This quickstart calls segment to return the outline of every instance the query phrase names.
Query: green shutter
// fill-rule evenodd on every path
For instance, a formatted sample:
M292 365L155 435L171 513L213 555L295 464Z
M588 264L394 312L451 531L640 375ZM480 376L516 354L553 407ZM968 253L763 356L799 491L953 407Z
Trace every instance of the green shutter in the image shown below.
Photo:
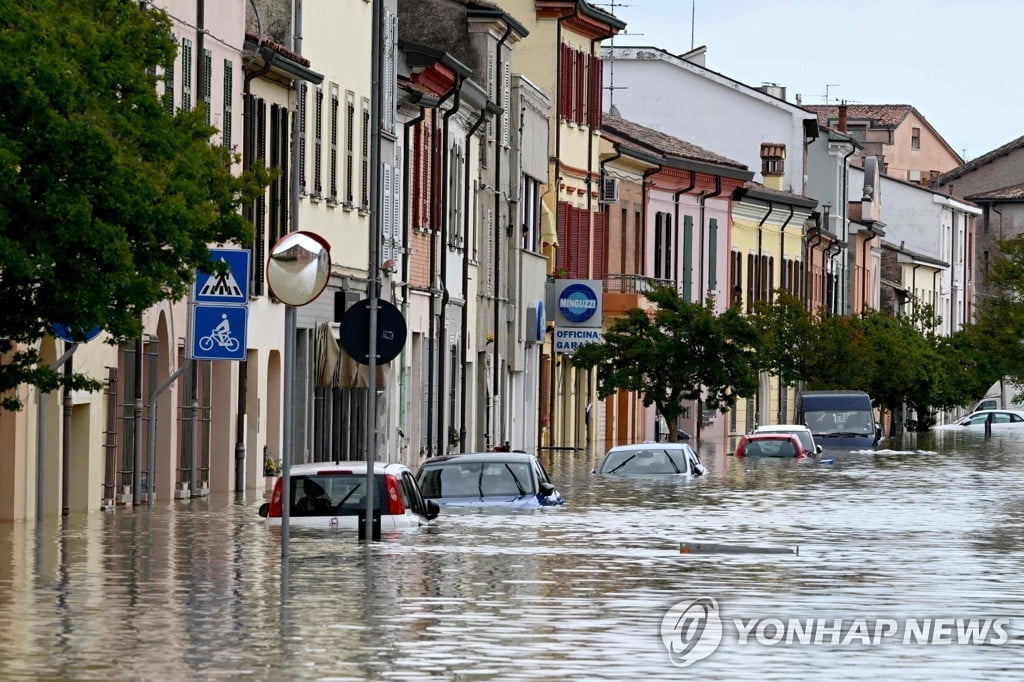
M717 234L718 226L717 219L711 218L709 221L709 257L708 290L712 291L717 289Z
M683 276L682 280L683 288L683 299L688 302L692 302L693 276L693 220L692 216L686 215L683 222Z

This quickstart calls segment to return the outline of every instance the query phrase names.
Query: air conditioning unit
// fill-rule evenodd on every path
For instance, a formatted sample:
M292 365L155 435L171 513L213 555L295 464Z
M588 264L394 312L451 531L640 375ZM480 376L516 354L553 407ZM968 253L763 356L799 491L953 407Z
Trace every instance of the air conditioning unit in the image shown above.
M601 187L600 201L606 203L619 202L619 178L614 178L606 177L602 178Z

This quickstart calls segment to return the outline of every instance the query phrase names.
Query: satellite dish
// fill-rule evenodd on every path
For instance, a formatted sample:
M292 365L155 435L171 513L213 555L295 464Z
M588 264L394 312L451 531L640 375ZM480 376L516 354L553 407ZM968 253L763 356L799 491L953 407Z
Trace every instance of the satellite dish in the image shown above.
M284 303L294 306L303 306L315 300L327 285L331 271L330 254L330 245L324 238L314 233L303 231L297 231L285 235L272 247L266 268L266 276L272 295Z
M407 325L399 309L386 300L378 300L376 346L377 364L385 364L398 356L405 344L407 335ZM346 352L360 364L369 365L369 336L370 318L369 299L363 299L353 304L346 312L341 321L341 343Z

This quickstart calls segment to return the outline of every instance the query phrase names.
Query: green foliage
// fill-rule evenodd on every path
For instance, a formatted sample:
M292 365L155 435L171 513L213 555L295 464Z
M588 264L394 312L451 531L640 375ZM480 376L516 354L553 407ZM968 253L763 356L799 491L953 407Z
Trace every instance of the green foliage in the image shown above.
M79 331L101 326L114 344L141 334L141 313L163 299L177 300L186 294L195 267L209 266L208 244L251 241L251 228L238 209L255 198L270 179L266 170L254 169L239 177L232 175L232 152L209 142L216 130L206 125L202 110L169 114L157 95L157 69L173 63L176 47L170 36L171 23L160 10L141 10L137 3L109 0L69 3L52 0L0 3L0 51L11 58L0 61L0 86L6 94L0 106L0 294L6 305L0 324L0 395L27 381L49 391L66 380L39 363L36 343L56 321ZM76 387L96 387L96 383L78 375L71 380ZM3 406L16 407L18 402L8 397Z
M780 290L772 303L758 302L750 319L758 335L758 361L761 369L779 377L785 385L793 385L807 376L809 372L807 365L808 352L814 339L815 321L799 298Z
M703 399L706 407L724 412L735 405L737 398L753 396L757 386L756 351L757 335L750 322L735 308L717 316L710 302L703 305L685 302L674 288L659 288L646 293L647 298L657 306L652 315L640 309L632 309L612 323L604 334L604 342L583 345L574 353L573 364L581 368L596 368L599 394L602 399L620 390L641 392L645 406L655 405L668 423L670 438L674 439L683 401Z

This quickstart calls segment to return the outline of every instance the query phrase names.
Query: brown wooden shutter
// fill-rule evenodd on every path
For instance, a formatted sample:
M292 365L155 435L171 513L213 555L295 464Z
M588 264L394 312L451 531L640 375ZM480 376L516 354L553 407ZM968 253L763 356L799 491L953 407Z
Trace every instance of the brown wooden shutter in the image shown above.
M570 251L567 255L569 273L572 278L581 278L585 277L585 272L581 273L582 227L583 211L575 207L570 207Z
M569 212L569 207L567 203L563 202L557 203L556 224L556 231L558 242L555 263L556 268L567 268L567 260L566 256L570 246L569 240L568 227L569 220L568 216Z
M606 265L607 243L607 219L608 215L607 208L602 212L594 213L593 241L594 251L593 278L599 280L603 280L607 269Z
M585 79L586 73L585 54L578 50L574 52L576 56L575 90L576 92L576 107L574 116L574 120L581 125L586 121Z

